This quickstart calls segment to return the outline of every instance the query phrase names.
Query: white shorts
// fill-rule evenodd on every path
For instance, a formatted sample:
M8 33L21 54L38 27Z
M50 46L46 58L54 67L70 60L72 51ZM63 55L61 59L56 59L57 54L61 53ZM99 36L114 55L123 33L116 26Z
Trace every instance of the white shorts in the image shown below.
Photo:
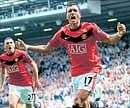
M72 78L73 87L74 95L77 94L77 93L79 89L83 89L89 91L89 92L93 91L96 81L97 75L97 73L86 73L88 74L79 75L81 76L72 77Z
M32 86L18 86L9 84L9 103L13 103L15 100L15 96L19 97L19 98L23 103L28 104L32 104L35 97L33 95L33 91Z

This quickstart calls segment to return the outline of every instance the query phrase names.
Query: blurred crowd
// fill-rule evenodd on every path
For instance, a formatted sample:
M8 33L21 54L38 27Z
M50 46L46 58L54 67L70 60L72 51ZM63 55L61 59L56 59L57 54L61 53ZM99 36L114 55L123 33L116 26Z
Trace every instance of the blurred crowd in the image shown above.
M114 45L110 45L99 43L99 51L101 59L103 65L103 69L99 76L98 75L97 85L96 85L94 94L91 95L90 100L94 101L98 101L98 104L99 102L101 108L130 108L130 45L124 41L121 41ZM50 54L45 55L37 53L34 53L30 52L30 54L38 64L39 68L40 81L42 82L42 88L38 90L37 91L36 93L38 97L36 100L36 108L40 108L41 107L37 107L42 103L44 107L42 108L71 108L73 101L72 103L73 95L73 91L71 81L71 76L69 72L70 64L69 59L64 49L65 48L62 48ZM5 86L5 92L3 92L0 96L0 104L7 104L8 102L8 88L9 87Z
M31 6L30 3L26 2L28 3L24 3L20 5L20 4L15 5L11 5L10 8L7 7L8 11L3 11L7 8L5 8L6 6L3 6L3 10L0 14L0 18L1 20L6 19L14 18L24 16L26 16L40 14L46 12L46 14L49 10L49 13L54 10L65 9L67 5L67 2L72 1L70 0L65 1L57 0L52 1L54 0L47 2L49 1L47 1L35 3L31 3ZM76 2L80 5L86 2L83 0L75 0L75 2ZM13 12L12 10L13 8Z

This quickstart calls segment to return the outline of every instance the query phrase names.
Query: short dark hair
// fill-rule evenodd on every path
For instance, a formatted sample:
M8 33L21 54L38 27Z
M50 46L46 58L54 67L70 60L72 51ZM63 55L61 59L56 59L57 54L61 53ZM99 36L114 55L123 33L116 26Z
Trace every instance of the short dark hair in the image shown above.
M5 41L10 39L13 40L13 38L11 37L7 37L3 40Z
M67 7L74 5L78 5L78 3L76 2L70 1L67 3Z
M76 2L71 1L67 3L66 12L67 14L67 8L71 6L76 5L81 13L81 10L77 2Z
M6 37L4 40L4 44L5 42L5 41L10 39L14 41L12 37Z

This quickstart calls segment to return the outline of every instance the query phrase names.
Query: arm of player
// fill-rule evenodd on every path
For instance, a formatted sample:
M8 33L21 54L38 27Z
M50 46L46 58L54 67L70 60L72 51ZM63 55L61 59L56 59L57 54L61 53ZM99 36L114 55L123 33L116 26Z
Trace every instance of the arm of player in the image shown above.
M120 37L123 37L126 32L126 26L123 24L121 24L120 21L117 25L117 33L110 35L109 34L105 42L108 43L114 44L115 43L119 40L122 38Z
M6 77L7 70L6 69L3 65L2 67L2 71L1 78L1 84L0 91L1 93L4 89L4 84Z
M30 45L26 44L23 40L18 39L16 42L16 44L18 47L22 47L20 46L24 47L25 50L28 50L36 52L45 53L51 52L51 51L55 49L48 43L47 45L39 45L33 46L35 45Z
M36 63L34 63L36 62L32 60L31 64L30 64L32 68L33 75L34 79L34 87L36 88L40 88L41 86L41 84L39 80L38 73L38 68Z

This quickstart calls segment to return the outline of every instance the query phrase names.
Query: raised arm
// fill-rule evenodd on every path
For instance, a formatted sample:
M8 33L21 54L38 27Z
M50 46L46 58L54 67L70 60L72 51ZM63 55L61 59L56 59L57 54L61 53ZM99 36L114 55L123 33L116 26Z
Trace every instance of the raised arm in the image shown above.
M123 37L126 32L126 26L123 24L121 24L120 21L117 25L117 33L110 35L109 34L105 42L108 43L114 44L115 43L119 40L122 38L120 37Z
M47 45L39 45L33 46L35 45L30 45L26 44L23 40L18 39L16 42L16 46L20 49L20 47L22 47L26 50L35 51L33 52L47 53L52 51L53 50L55 49L48 43Z

